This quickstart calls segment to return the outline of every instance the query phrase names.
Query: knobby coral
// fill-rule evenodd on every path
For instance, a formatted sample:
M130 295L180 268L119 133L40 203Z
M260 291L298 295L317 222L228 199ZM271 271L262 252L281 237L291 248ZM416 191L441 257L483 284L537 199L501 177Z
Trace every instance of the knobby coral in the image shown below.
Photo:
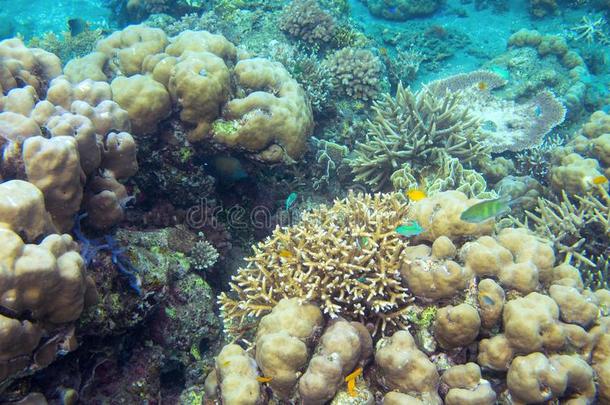
M335 26L334 18L328 13L321 9L316 0L293 0L284 10L281 16L279 27L284 31L297 38L310 43L323 42L329 42L333 37Z

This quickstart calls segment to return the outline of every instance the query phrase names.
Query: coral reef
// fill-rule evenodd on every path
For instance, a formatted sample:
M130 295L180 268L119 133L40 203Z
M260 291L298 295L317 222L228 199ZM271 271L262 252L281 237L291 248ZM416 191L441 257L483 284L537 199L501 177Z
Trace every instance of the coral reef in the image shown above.
M107 83L88 80L72 84L62 74L57 57L39 49L28 49L19 40L7 40L0 43L0 48L7 52L7 58L15 58L9 65L14 67L17 77L30 79L24 83L23 79L19 79L19 83L9 77L2 85L5 93L0 100L0 127L2 131L0 137L4 157L0 167L0 178L7 180L17 178L26 180L38 187L44 194L46 208L51 214L55 227L64 232L71 229L76 214L82 209L88 212L91 225L101 229L108 228L122 221L127 193L126 189L119 181L131 177L138 170L135 141L130 134L130 123L127 117L127 112L111 99L111 88ZM38 77L27 72L28 68L42 76Z
M0 341L3 349L0 353L0 390L7 386L13 379L32 374L53 362L57 356L70 352L76 348L76 339L74 335L74 322L79 318L85 307L94 304L97 298L95 284L85 273L85 263L78 250L78 246L69 235L55 233L51 218L46 210L42 192L30 183L18 179L0 183L0 238L3 248L0 258L0 295L2 299L2 312L0 316ZM38 239L40 243L28 243Z
M157 131L160 123L176 109L180 113L170 119L180 121L175 125L183 127L189 141L207 143L217 148L234 150L256 160L273 163L297 161L304 152L306 140L311 133L313 125L311 108L302 89L281 64L260 58L244 59L236 63L236 48L225 37L204 31L185 31L170 40L161 30L143 26L130 26L98 42L97 50L106 56L100 60L100 71L107 62L114 100L127 110L136 135L141 136ZM85 58L70 61L66 68L80 73L86 65Z
M459 192L440 192L433 197L409 204L400 194L351 195L329 207L323 206L304 215L299 224L286 228L277 228L269 238L254 247L254 255L248 259L249 264L238 271L231 284L234 295L222 293L219 299L227 328L235 334L259 316L269 311L283 297L296 297L319 306L331 318L339 317L367 324L375 336L407 327L423 309L421 305L459 297L467 291L475 275L497 278L503 287L525 293L536 291L540 283L547 282L555 260L551 246L540 242L524 229L506 229L495 237L483 236L491 233L493 223L472 224L461 221L459 217L463 210L477 201ZM425 244L410 246L394 229L408 219L416 220L425 231L414 237L413 242L431 241L432 247ZM498 250L505 252L502 260L491 260ZM458 241L479 236L478 240L461 245Z
M550 176L550 183L554 190L559 193L564 190L570 195L580 195L596 188L592 180L597 177L603 175L610 179L610 116L602 111L593 113L574 138L563 147L555 148L552 154Z
M520 103L504 100L496 96L492 95L491 91L506 84L505 80L499 75L490 71L475 71L470 73L456 75L430 83L429 86L436 95L441 95L447 91L462 93L462 98L466 101L462 107L468 110L469 114L480 121L482 133L482 142L490 147L492 152L497 153L508 150L513 151L518 151L541 144L544 136L564 121L566 110L562 103L548 90L542 91L526 102Z
M553 87L566 106L569 118L576 118L585 106L585 99L587 92L587 84L590 80L590 73L583 59L575 49L570 49L566 40L563 36L555 35L544 35L535 30L520 29L508 39L509 53L509 59L507 65L511 72L511 76L517 78L516 85L513 91L519 96L523 96L535 90L540 90L547 87ZM533 55L527 52L527 48L532 48L536 51ZM529 71L528 66L538 63L534 61L541 61ZM510 49L514 49L517 53L512 54ZM518 52L520 49L524 49L525 53ZM495 60L490 63L495 64L499 60Z
M418 323L412 318L411 330L400 330L379 336L371 335L365 321L350 321L323 313L324 304L310 295L276 300L259 320L255 341L249 344L249 353L235 344L225 346L217 358L215 368L206 378L205 397L212 403L236 403L255 404L277 400L310 403L340 402L342 398L370 403L372 398L384 396L383 403L476 404L494 404L499 398L511 398L526 403L575 398L588 402L607 394L605 373L608 319L607 304L610 293L606 290L591 291L583 288L578 271L567 264L555 267L553 250L548 243L539 241L525 229L506 229L496 236L485 236L463 245L459 253L449 238L440 235L431 247L434 260L418 253L417 259L402 258L406 266L421 266L414 275L433 272L436 277L459 265L448 258L455 257L464 262L462 273L467 277L462 285L425 281L420 285L433 296L442 291L454 295L457 288L466 291L465 297L434 312L433 321ZM413 253L429 245L408 247ZM444 216L438 221L448 223L452 218ZM514 288L521 289L521 294L515 294ZM539 389L547 384L553 388Z

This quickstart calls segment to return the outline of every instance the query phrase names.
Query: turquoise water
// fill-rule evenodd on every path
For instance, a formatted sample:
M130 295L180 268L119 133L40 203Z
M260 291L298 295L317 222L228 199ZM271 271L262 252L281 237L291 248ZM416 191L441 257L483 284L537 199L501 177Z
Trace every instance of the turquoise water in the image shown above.
M354 404L459 403L477 397L481 404L558 403L578 398L584 403L609 404L610 247L610 2L602 0L445 0L33 0L0 2L0 404Z

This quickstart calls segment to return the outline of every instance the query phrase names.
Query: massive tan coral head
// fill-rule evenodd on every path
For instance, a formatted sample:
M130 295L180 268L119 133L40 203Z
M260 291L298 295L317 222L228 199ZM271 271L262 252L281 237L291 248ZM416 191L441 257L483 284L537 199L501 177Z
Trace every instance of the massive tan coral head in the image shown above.
M226 104L221 118L212 124L212 140L223 145L243 151L254 159L269 163L288 162L299 160L305 150L307 140L313 130L313 116L311 106L301 86L293 79L285 68L279 63L260 58L240 60L235 67L234 74L239 93L247 95L240 98L235 98Z
M43 235L54 232L55 228L45 207L43 194L37 187L28 182L20 180L12 180L0 184L0 226L9 228L29 242Z
M269 311L283 297L297 297L320 306L323 311L331 316L371 323L378 331L406 325L403 314L411 299L406 288L401 284L400 263L407 242L394 230L406 219L410 207L401 194L352 194L344 199L335 201L333 206L323 206L311 212L306 213L299 224L284 228L276 228L271 236L254 247L254 255L248 258L248 265L237 272L231 284L233 294L222 294L219 300L229 327L232 321L246 320L249 316L259 316Z
M61 62L57 56L49 52L36 48L27 48L19 38L12 38L0 41L0 93L5 93L14 88L30 85L34 88L39 96L43 96L47 85L53 78L61 74Z

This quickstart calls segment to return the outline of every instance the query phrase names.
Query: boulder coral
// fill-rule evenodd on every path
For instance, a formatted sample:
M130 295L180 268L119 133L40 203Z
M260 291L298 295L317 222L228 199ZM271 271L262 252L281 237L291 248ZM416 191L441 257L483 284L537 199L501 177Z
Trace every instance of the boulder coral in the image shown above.
M38 66L34 71L45 75L34 81L20 83L21 87L12 88L6 84L7 90L0 98L0 146L3 152L3 159L0 165L0 179L5 181L13 179L24 179L36 186L44 195L46 207L58 231L65 232L72 228L76 214L82 210L101 220L92 222L92 226L102 229L111 227L123 219L123 207L127 192L120 182L134 175L138 168L136 157L136 143L130 133L131 127L127 112L112 100L112 90L109 83L87 79L73 84L54 67L45 68ZM0 50L11 50L20 49L20 54L40 55L42 51L18 46L14 40L0 41ZM55 59L43 53L44 57L40 62ZM35 64L30 59L23 67Z
M68 63L65 69L72 81L90 76L97 78L103 72L106 81L111 81L112 99L128 112L134 134L138 136L147 136L156 133L162 122L170 122L185 133L189 142L208 145L215 149L230 150L255 160L267 163L291 163L300 159L305 151L306 141L313 129L312 109L304 91L281 64L258 58L237 60L236 47L223 36L203 31L184 31L170 39L162 30L141 25L131 25L98 42L96 52ZM97 64L93 69L90 64Z
M0 254L0 302L2 309L0 316L0 383L4 384L19 376L28 375L50 364L59 353L73 351L75 347L73 322L77 320L86 306L95 302L96 295L94 283L85 273L85 263L79 252L78 245L69 234L57 234L51 217L46 210L43 193L32 184L21 180L12 180L0 184L0 242L3 248ZM30 243L38 239L40 243Z
M550 178L551 185L555 191L560 192L564 190L569 194L583 194L595 188L593 179L603 175L610 179L610 116L601 110L592 114L589 119L577 133L575 137L565 146L557 148L553 151Z

